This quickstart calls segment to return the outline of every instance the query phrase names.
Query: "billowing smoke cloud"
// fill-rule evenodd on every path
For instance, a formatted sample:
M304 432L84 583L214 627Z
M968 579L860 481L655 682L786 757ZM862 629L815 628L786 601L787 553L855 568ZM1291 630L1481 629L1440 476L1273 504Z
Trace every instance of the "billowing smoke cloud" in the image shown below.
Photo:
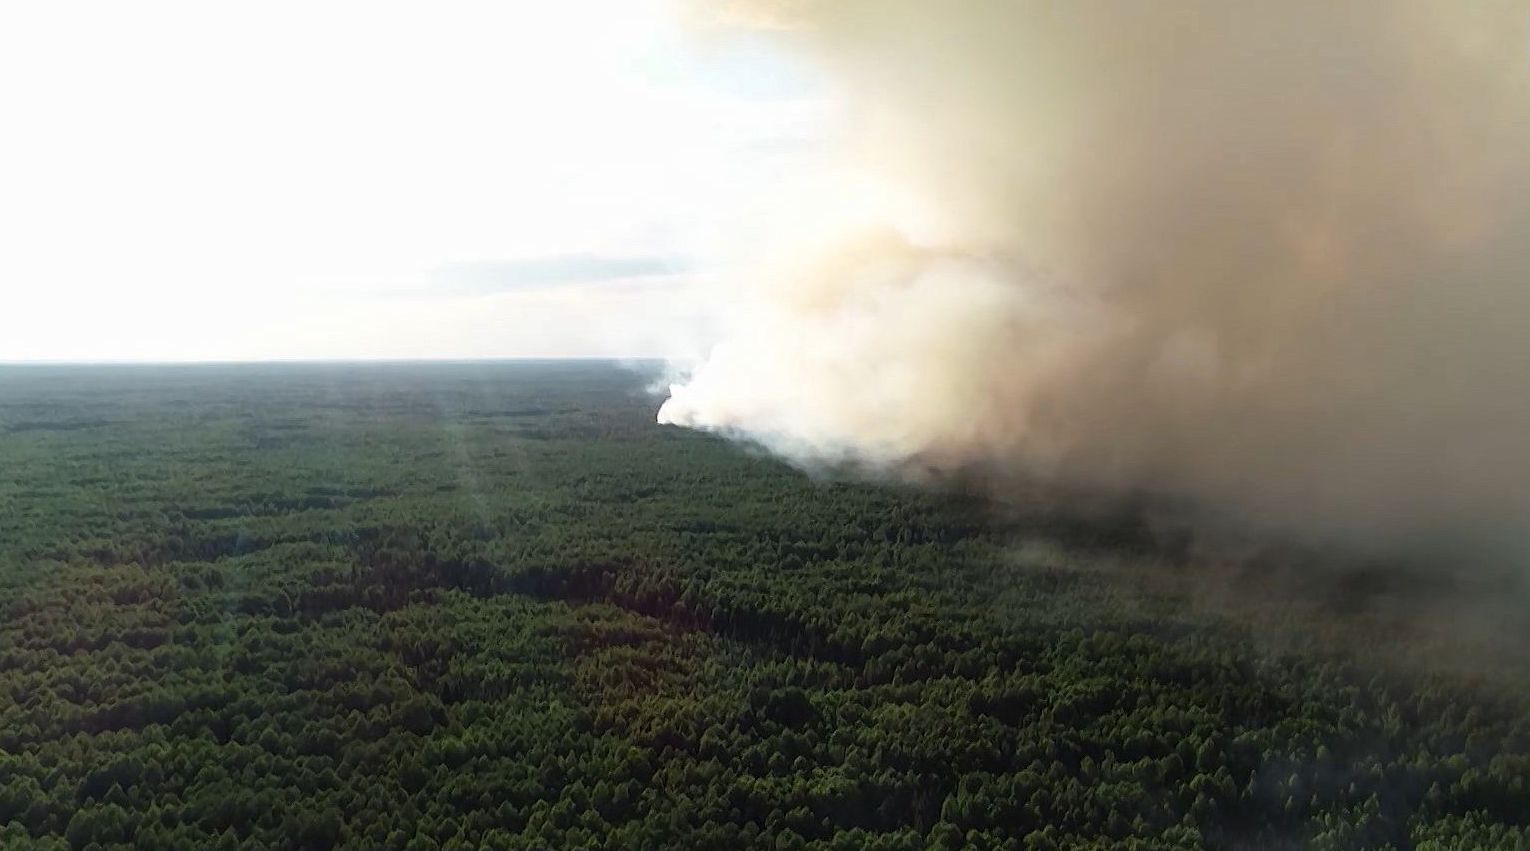
M1181 494L1262 525L1404 547L1475 545L1472 559L1530 562L1530 190L1530 7L1520 0L1290 0L1278 3L971 0L824 0L768 8L763 16L839 84L852 128L842 157L904 199L874 228L771 264L732 335L673 389L660 421L745 434L806 463L847 458L890 468L979 465L1070 483Z

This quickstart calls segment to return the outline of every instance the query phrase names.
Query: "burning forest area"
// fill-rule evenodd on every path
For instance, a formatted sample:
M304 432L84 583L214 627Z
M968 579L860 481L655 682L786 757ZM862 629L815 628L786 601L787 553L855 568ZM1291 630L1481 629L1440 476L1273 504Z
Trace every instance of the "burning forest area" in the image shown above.
M0 140L0 257L0 849L138 849L631 849L969 851L1360 849L1423 851L1530 848L1530 35L1523 0L1234 3L1017 0L570 0L569 4L283 5L243 10L154 0L140 6L0 7L0 111L20 119Z

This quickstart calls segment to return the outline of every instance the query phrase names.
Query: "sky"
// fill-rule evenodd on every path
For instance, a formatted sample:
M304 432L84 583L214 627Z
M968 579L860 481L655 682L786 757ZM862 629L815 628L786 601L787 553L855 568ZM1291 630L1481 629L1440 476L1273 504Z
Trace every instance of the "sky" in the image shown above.
M714 273L721 232L737 233L738 199L760 195L814 151L823 133L826 96L807 72L756 30L719 27L697 39L666 0L562 0L556 3L64 2L0 4L0 361L107 361L668 356L704 334L695 292Z

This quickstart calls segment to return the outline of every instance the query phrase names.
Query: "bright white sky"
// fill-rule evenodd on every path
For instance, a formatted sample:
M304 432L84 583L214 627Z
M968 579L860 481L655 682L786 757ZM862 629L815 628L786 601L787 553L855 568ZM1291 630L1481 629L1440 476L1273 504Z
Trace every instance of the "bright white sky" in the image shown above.
M0 360L152 360L655 355L689 322L677 293L705 274L717 219L733 200L757 191L817 142L824 103L805 74L755 32L715 33L703 43L683 33L664 0L558 0L554 2L62 2L18 0L0 7Z

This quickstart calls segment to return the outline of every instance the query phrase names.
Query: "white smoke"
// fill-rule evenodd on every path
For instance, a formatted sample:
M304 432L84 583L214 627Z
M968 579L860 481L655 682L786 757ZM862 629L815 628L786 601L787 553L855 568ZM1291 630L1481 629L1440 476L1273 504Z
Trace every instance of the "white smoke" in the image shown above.
M882 230L830 239L810 257L782 257L763 271L771 285L751 291L736 331L671 392L660 421L748 435L804 463L849 457L882 466L983 464L1111 488L1175 491L1271 525L1396 544L1473 543L1482 556L1525 561L1530 469L1530 8L1515 0L1238 3L1183 0L1168 3L826 0L765 7L773 26L836 81L846 96L850 133L842 158L917 200L918 217L889 211Z

